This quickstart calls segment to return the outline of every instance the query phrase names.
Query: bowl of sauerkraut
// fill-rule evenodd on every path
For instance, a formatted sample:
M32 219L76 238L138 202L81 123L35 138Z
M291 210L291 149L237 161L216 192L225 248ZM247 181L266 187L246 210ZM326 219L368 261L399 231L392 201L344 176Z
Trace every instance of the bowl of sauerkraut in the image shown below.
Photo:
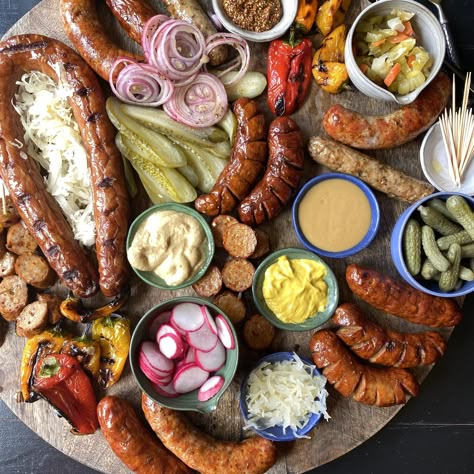
M404 105L412 102L431 81L439 71L443 62L445 53L445 39L439 21L425 6L410 0L381 0L369 6L359 14L348 33L345 49L345 61L349 76L355 87L368 96L380 100L395 102Z

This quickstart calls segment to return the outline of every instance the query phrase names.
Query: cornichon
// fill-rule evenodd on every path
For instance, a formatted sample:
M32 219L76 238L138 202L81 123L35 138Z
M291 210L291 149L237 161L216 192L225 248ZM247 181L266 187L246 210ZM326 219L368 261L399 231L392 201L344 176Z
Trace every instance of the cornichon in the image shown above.
M421 268L421 276L426 280L431 280L439 278L441 274L432 264L429 259L426 259L423 264Z
M445 201L440 200L442 199L437 198L433 198L428 201L428 206L434 209L448 218L457 223L456 219L451 212L447 209Z
M447 236L462 231L461 227L448 219L436 210L430 207L420 206L419 205L418 210L420 213L421 218L425 224L431 227L438 232L444 236Z
M433 265L438 271L443 272L447 271L450 266L450 264L446 257L442 254L436 243L435 236L433 229L430 226L426 225L422 227L422 246L424 251L426 255Z
M451 244L456 243L460 245L471 243L473 240L469 234L466 230L462 230L462 231L457 233L442 237L437 240L438 247L442 250L448 250Z
M474 271L471 270L471 269L460 265L459 270L459 277L461 280L468 281L473 281L474 279Z
M473 258L474 256L474 243L470 243L472 244L468 244L461 247L461 257L464 258Z
M448 198L446 202L447 209L455 216L457 220L462 226L469 234L474 241L474 214L469 205L463 197L458 195L453 195Z
M405 259L405 263L410 274L416 276L420 272L421 264L421 228L419 223L414 219L409 219L405 228L403 236L403 243Z
M458 281L459 273L459 269L461 258L461 247L458 243L453 243L449 248L448 252L447 257L450 263L450 266L448 270L442 272L439 282L439 286L440 290L446 292L451 291L455 288Z

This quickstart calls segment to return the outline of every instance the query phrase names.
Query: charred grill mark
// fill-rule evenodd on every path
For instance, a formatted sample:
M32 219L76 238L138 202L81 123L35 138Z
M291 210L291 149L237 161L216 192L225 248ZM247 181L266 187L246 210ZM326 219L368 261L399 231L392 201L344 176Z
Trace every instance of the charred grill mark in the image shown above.
M53 257L57 256L60 250L59 251L59 246L55 245L52 246L45 250L47 251L46 252L47 256Z
M86 123L95 123L100 119L101 115L99 112L96 112L87 117L86 121L88 122Z
M76 90L76 95L78 95L80 97L87 97L92 91L92 89L87 87L82 87Z
M114 178L108 177L103 178L98 184L98 187L101 188L106 188L110 187L114 184L115 180Z
M0 50L0 53L7 53L5 54L12 53L32 51L38 49L45 49L48 45L48 41L36 41L38 42L26 43L22 43L8 46Z
M33 223L33 228L35 232L36 233L41 231L46 227L46 223L42 220L38 220Z
M67 270L69 271L65 271L62 276L64 280L72 280L78 277L78 273L77 270Z

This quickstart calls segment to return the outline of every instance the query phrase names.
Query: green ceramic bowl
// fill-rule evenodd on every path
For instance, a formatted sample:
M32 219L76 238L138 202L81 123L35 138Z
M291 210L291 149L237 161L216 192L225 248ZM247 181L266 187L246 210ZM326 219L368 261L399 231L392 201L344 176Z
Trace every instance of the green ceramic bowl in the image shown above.
M299 248L283 248L271 254L260 264L255 273L252 286L253 297L256 305L262 315L277 328L290 331L304 331L311 330L327 322L334 312L338 304L339 297L339 293L337 281L332 271L325 261L313 253ZM282 256L287 256L289 260L300 259L308 259L313 260L324 265L327 271L324 280L328 286L328 303L324 311L317 313L302 323L286 323L280 320L267 305L262 293L263 284L266 270Z
M141 319L138 323L132 335L129 354L129 358L132 372L137 383L141 390L149 397L159 404L166 407L174 410L191 411L206 413L213 411L217 408L218 401L230 384L235 374L237 368L239 353L237 336L230 320L220 309L206 300L201 298L184 296L175 298L161 303L149 310ZM225 381L219 392L210 399L204 402L199 401L197 397L198 390L172 398L165 397L157 393L153 388L151 383L141 370L138 361L140 344L146 340L151 340L149 334L149 327L154 318L160 313L164 311L169 310L178 304L184 302L195 303L201 305L205 305L213 316L219 314L223 315L229 324L235 340L235 348L230 350L226 349L226 361L223 367L213 374L221 375Z
M158 211L170 210L187 214L197 219L204 231L206 238L203 248L205 258L201 268L189 279L178 285L173 286L167 285L165 281L159 277L154 272L148 271L142 271L132 267L136 274L145 282L152 286L166 290L175 290L184 288L190 286L200 279L205 273L213 258L215 249L213 236L210 228L204 217L192 208L182 204L174 203L157 204L151 207L142 213L135 219L130 227L127 238L126 249L128 250L138 229L144 220L152 214Z

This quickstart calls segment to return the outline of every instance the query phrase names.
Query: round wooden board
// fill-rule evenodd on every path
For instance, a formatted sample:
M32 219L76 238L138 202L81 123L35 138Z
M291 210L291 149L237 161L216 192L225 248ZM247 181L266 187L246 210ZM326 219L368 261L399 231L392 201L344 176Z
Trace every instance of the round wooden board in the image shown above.
M268 473L275 474L305 472L343 455L366 440L388 423L402 406L381 409L363 405L341 397L330 387L328 409L332 419L328 422L321 422L311 434L311 438L283 445L277 463ZM93 468L108 473L120 474L128 471L112 452L99 432L91 436L72 436L66 422L57 418L47 404L42 401L33 404L17 403L17 393L19 389L20 363L24 340L16 336L11 323L4 345L0 348L0 396L22 421L40 436L65 454ZM407 205L377 193L382 213L379 233L369 248L352 257L342 260L328 260L338 279L342 301L353 301L344 279L344 270L349 261L362 264L393 276L398 276L390 257L390 234L396 219ZM237 440L252 434L243 430L238 405L240 383L246 371L262 354L249 353L241 342L241 358L235 379L219 403L218 409L210 415L191 414L192 421L219 438ZM321 117L331 104L339 103L365 113L382 114L392 110L390 105L369 99L354 91L347 91L335 96L324 93L313 83L310 95L302 109L293 116L307 137L321 133ZM7 35L37 33L53 37L70 44L64 33L59 16L59 0L44 0L11 28ZM130 303L123 312L135 325L141 315L157 303L175 296L194 293L190 290L171 293L150 288L133 277ZM374 153L376 157L416 177L423 178L418 156L419 140L396 149ZM289 208L276 219L262 228L270 231L272 250L287 246L300 246L292 229L291 214ZM281 350L297 350L300 355L310 357L308 345L312 332L294 333L279 331L270 352ZM107 392L127 398L139 409L140 394L127 364L121 380ZM421 329L399 319L381 313L361 302L363 308L383 324L396 329L415 331ZM126 39L109 13L104 10L104 24L109 26L108 31L125 47L132 47L130 40ZM252 49L252 68L265 71L266 45L253 44ZM308 156L305 172L307 179L326 170L314 164ZM354 0L346 21L350 23L361 7L361 2ZM426 377L431 367L416 370L420 381ZM263 109L267 110L264 95L260 101ZM444 337L449 337L451 330L443 330ZM207 7L211 1L201 0ZM317 46L319 39L316 35L314 41Z

